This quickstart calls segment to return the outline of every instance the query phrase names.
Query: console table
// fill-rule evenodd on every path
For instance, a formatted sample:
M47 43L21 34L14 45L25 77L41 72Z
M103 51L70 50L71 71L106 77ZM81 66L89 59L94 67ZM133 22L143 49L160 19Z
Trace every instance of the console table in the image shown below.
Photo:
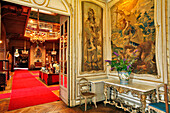
M149 97L149 99L151 102L155 102L156 100L155 93L156 95L156 88L161 84L151 85L150 85L138 82L134 82L127 84L129 85L124 85L120 84L120 81L118 80L110 80L110 79L102 81L104 82L104 91L105 99L104 104L106 105L108 103L112 105L116 105L114 106L124 109L125 111L129 111L129 106L125 106L122 104L125 104L120 102L118 106L117 93L120 92L118 93L123 93L127 94L127 93L131 92L132 96L139 98L141 103L141 109L140 107L139 111L134 111L132 112L137 112L142 111L140 112L145 113L146 103L146 98ZM111 95L112 93L113 100L109 99L108 96L108 89L112 90L112 91Z

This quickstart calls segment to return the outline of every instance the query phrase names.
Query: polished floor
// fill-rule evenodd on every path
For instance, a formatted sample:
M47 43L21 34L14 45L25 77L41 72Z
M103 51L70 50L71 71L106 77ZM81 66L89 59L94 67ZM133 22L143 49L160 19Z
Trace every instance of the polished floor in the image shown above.
M62 101L57 101L49 103L33 106L28 107L14 110L10 111L8 111L8 107L10 100L10 98L6 98L4 99L0 99L0 113L84 113L84 112L81 108L80 110L80 106L72 107L73 108L67 107L67 105ZM113 106L107 104L107 106L105 106L104 107L103 102L99 102L101 103L97 103L98 108L94 108L94 106L92 103L91 107L93 107L85 112L86 113L126 113L128 112L124 112L122 109L118 109ZM11 75L11 79L9 80L8 81L5 91L0 91L0 94L9 93L11 92L12 86L12 81L13 77ZM57 91L53 91L54 94L59 95L59 92ZM48 86L48 87L52 87L53 85L52 86Z

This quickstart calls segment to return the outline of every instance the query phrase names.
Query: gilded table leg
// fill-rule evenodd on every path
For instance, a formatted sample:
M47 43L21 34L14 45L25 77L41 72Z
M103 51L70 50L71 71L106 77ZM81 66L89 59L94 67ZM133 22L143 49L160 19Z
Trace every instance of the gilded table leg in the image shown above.
M157 100L156 95L156 91L154 91L151 95L151 102L155 103Z
M81 105L81 95L80 97L80 107Z
M140 99L141 98L140 100L142 105L142 113L145 113L146 103L146 95L142 94L144 95L141 95Z
M107 99L107 85L105 83L104 87L104 91L105 99L104 104L106 107Z

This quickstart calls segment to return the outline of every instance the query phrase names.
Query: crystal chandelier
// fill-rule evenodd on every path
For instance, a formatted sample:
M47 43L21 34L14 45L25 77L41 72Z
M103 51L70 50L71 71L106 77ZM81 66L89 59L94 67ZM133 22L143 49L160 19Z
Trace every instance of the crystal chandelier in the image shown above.
M22 50L22 54L26 54L27 56L28 52L26 49L26 41L24 41L24 50Z
M45 41L45 34L44 33L40 33L39 30L39 10L38 8L38 12L37 23L37 32L32 32L30 35L30 40L33 44L34 43L36 42L37 44L42 43L46 42Z

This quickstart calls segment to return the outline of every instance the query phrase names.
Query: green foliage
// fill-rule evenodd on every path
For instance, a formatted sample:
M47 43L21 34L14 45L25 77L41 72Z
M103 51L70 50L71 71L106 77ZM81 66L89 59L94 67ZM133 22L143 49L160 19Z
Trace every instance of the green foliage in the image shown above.
M116 71L120 72L121 71L126 71L130 73L132 72L132 67L133 69L132 65L136 60L137 62L137 58L135 56L137 55L135 53L139 50L135 50L137 51L133 52L133 57L132 57L129 59L127 59L120 57L120 55L115 52L113 53L118 57L115 57L111 60L106 60L104 61L108 62L111 67L111 69L112 71L115 67Z

